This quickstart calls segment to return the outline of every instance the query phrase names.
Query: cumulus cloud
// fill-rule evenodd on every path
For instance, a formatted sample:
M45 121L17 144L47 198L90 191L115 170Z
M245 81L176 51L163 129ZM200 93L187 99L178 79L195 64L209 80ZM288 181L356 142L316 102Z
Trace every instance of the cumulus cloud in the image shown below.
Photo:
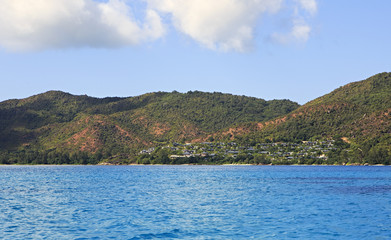
M279 33L273 33L272 35L272 39L282 44L287 44L291 42L306 42L308 39L311 31L311 27L304 23L300 22L294 24L290 32L285 34Z
M301 7L307 11L311 14L314 15L317 11L317 2L314 0L297 0Z
M287 25L291 26L290 27L289 31L285 33L276 32L271 35L271 38L275 41L282 44L287 44L293 42L297 42L302 43L307 42L310 36L311 30L311 26L307 22L307 15L312 15L316 14L317 10L317 2L314 0L296 0L298 4L294 8L293 13Z
M0 45L8 49L16 51L33 50L52 48L87 47L105 48L106 47L117 47L129 45L134 45L144 41L157 39L164 34L164 29L159 15L154 11L150 9L146 10L144 23L140 25L137 21L131 14L130 8L124 1L118 0L110 0L107 2L97 2L90 0L0 0Z
M254 35L254 29L258 19L263 13L268 12L275 13L281 8L282 0L189 0L148 0L150 6L159 11L170 14L174 25L176 29L192 38L208 48L212 49L227 50L246 51L251 45Z
M272 37L278 41L283 43L291 41L307 41L311 31L311 27L307 22L307 18L313 16L317 11L316 0L131 0L0 0L0 46L13 51L37 50L59 48L77 48L82 47L109 48L135 45L162 38L172 24L175 29L207 48L222 51L233 51L245 52L252 48L256 30L265 14L278 17L280 10L290 6L294 15L289 33L271 33ZM135 10L140 11L140 7L142 14L134 15Z
M279 43L287 43L292 41L299 42L304 42L308 40L311 30L310 25L306 23L305 17L300 15L314 15L317 11L317 4L315 0L223 0L147 0L151 8L169 15L176 29L195 40L204 46L211 49L224 51L233 50L241 52L245 52L252 47L254 38L254 32L259 21L265 13L275 14L287 6L293 6L292 10L294 17L291 22L292 28L288 34L276 33L271 33L272 38L276 39Z

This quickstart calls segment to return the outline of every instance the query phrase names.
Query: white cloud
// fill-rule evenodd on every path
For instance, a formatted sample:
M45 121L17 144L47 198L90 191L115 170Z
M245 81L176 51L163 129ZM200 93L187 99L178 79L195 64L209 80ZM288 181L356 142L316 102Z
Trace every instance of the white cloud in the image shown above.
M297 22L299 23L294 24L290 32L286 34L276 33L272 34L272 39L282 44L287 44L291 42L306 42L308 39L312 28L304 23Z
M311 15L315 15L317 11L317 2L314 0L295 0L299 4L294 7L293 15L290 19L288 24L290 27L289 31L286 33L277 32L272 34L271 37L273 40L281 44L286 44L294 42L302 43L307 42L310 36L311 30L311 26L307 22L308 14L304 13L308 13Z
M292 20L289 25L293 25L289 34L271 33L272 37L278 39L278 42L285 43L295 41L304 42L308 40L311 28L306 22L303 15L314 15L317 11L317 5L316 0L212 0L146 0L152 8L169 15L176 29L195 40L205 47L215 50L220 50L224 51L233 50L241 52L247 51L252 47L256 28L259 21L265 13L276 14L284 7L289 6L293 6L292 11L295 16ZM291 3L285 5L284 3Z
M314 0L297 0L301 7L307 11L311 14L314 15L317 11L317 2Z
M308 40L310 32L311 32L311 28L307 25L303 24L301 25L299 24L294 26L291 32L291 34L294 38L295 39L301 42L305 42Z
M0 47L13 51L40 50L44 49L89 47L98 48L110 48L141 44L141 43L158 39L164 36L167 26L172 24L176 30L191 38L203 46L213 50L226 51L232 50L242 52L247 51L252 48L257 28L263 16L267 13L271 16L280 17L279 13L283 7L290 6L294 13L289 34L269 33L280 42L298 41L303 42L307 41L311 31L311 27L307 22L308 15L313 16L317 11L316 0L131 0L0 0ZM141 17L132 15L134 11L143 13Z
M208 48L226 51L227 50L246 51L251 47L254 36L254 30L258 20L263 13L268 12L275 13L281 8L282 0L190 0L148 0L150 6L159 11L170 14L174 25L176 29L192 38Z
M154 10L147 10L144 23L140 25L131 15L129 6L123 1L119 0L110 0L107 2L95 2L91 0L0 0L0 45L7 49L15 51L38 50L52 48L87 47L105 48L108 47L117 47L129 45L134 45L144 41L157 39L164 34L164 29L159 15Z

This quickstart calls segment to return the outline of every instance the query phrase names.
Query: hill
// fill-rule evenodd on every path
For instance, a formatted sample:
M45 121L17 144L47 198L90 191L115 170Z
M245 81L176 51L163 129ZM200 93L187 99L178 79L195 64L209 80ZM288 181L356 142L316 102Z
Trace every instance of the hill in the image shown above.
M348 84L337 89L302 106L288 100L274 100L270 101L249 97L218 93L208 93L196 91L186 93L170 92L157 92L129 98L96 98L85 96L75 96L65 92L52 91L23 99L0 102L0 163L81 164L105 162L110 163L182 163L207 164L212 163L297 164L391 164L391 73L381 73L364 80Z
M286 114L296 109L299 105L288 100L274 100L270 101L249 97L218 93L206 93L197 91L185 93L174 92L170 93L162 92L150 93L135 97L123 98L105 98L101 99L85 96L75 96L68 93L56 91L52 91L20 100L10 100L0 103L0 161L4 163L96 163L104 159L118 158L123 159L128 159L135 155L139 150L146 147L157 146L175 141L182 142L194 140L240 123L259 121L266 121Z
M349 159L349 161L361 163L390 163L391 153L391 73L381 73L362 81L351 83L339 88L324 96L318 98L302 106L283 117L277 118L271 121L241 125L231 130L229 134L236 133L235 138L243 142L259 142L268 141L277 142L281 141L290 142L296 142L320 139L327 139L342 140L339 144L344 147L344 151L335 152L333 157L338 160ZM226 136L227 132L221 132L220 137Z

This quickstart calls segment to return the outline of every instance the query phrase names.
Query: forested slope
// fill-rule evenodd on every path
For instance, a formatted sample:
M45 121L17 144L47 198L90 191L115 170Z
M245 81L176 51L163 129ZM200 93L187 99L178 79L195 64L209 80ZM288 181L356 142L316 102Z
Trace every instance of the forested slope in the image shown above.
M135 97L123 98L105 98L101 99L85 96L76 96L56 90L19 100L10 100L0 103L0 150L4 159L14 155L13 159L4 162L18 162L22 155L27 156L25 161L30 162L36 159L48 158L37 162L63 162L64 157L72 163L88 157L97 161L120 155L124 158L132 156L142 148L159 145L175 141L184 142L199 138L236 124L252 121L266 121L286 114L296 109L299 105L288 100L274 100L270 101L249 97L218 93L206 93L197 91L185 93L174 92L170 93L162 92L150 93Z
M391 160L391 73L381 73L362 81L351 83L341 87L324 96L318 98L302 106L285 116L267 122L247 124L243 125L239 124L239 128L232 130L238 132L236 138L244 142L260 142L268 140L275 142L281 141L290 142L295 142L314 139L333 139L338 140L342 139L350 148L346 151L338 153L340 158L350 158L355 161L362 162L375 162L380 163ZM247 129L242 133L236 129Z
M170 92L157 92L129 98L96 98L85 96L75 96L64 92L52 91L23 99L0 102L0 163L71 163L97 163L103 161L129 162L142 149L163 146L175 142L229 142L234 141L244 148L262 143L301 143L305 141L328 141L335 142L335 148L325 156L329 163L391 163L391 73L381 73L362 81L351 83L337 89L302 106L288 100L278 100L266 101L262 99L218 93L208 93L196 91L186 93ZM165 160L169 151L163 151Z

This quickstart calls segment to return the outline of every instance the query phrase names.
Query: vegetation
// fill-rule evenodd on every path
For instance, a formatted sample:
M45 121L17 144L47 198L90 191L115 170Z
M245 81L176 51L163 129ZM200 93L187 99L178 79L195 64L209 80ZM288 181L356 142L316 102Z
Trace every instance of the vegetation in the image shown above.
M70 94L56 91L52 91L21 100L11 100L0 103L0 148L2 163L94 163L104 160L125 162L130 158L134 158L139 149L149 146L161 145L174 141L184 142L199 138L236 124L252 121L263 121L287 114L297 108L299 104L286 100L278 100L266 101L262 99L218 93L189 92L184 94L176 92L168 93L164 92L150 93L135 97L123 98L107 98L101 99L84 96L74 96Z
M288 100L278 100L266 101L262 99L218 93L206 93L197 91L185 93L171 92L156 92L128 98L105 98L101 99L53 91L19 100L10 100L0 103L0 163L7 164L95 164L99 163L122 164L210 164L235 163L262 164L391 164L391 73L380 73L366 80L349 84L302 106ZM232 142L243 148L253 147L257 152L240 152L234 157L226 153L214 152L186 157L171 157L182 154L171 149L173 143L184 145L188 143L199 144L203 142L220 143L228 144ZM303 142L333 142L333 147L324 152L307 153L306 157L300 156L297 147L290 150L282 149L276 152L294 152L294 155L274 156L262 154L261 144L288 144L287 146L302 146ZM149 152L140 154L141 150L153 149Z
M349 161L362 164L364 163L377 164L389 164L391 157L391 120L390 116L391 112L391 73L380 73L366 80L349 84L339 88L329 94L314 100L300 107L294 111L281 118L276 119L268 124L263 124L261 128L254 124L245 127L253 130L249 133L236 136L242 142L261 142L267 140L273 142L285 141L286 142L299 142L304 140L333 139L340 143L344 150L334 152L333 158L337 158L339 162Z
M174 143L167 146L142 150L139 154L133 161L133 163L142 164L208 164L212 163L217 164L255 164L259 165L272 164L276 165L289 164L347 164L343 162L339 162L334 158L329 158L330 153L340 150L335 146L334 141L318 141L310 142L305 141L300 143L258 143L253 146L240 145L235 142L216 142L188 143L184 145L178 143Z

